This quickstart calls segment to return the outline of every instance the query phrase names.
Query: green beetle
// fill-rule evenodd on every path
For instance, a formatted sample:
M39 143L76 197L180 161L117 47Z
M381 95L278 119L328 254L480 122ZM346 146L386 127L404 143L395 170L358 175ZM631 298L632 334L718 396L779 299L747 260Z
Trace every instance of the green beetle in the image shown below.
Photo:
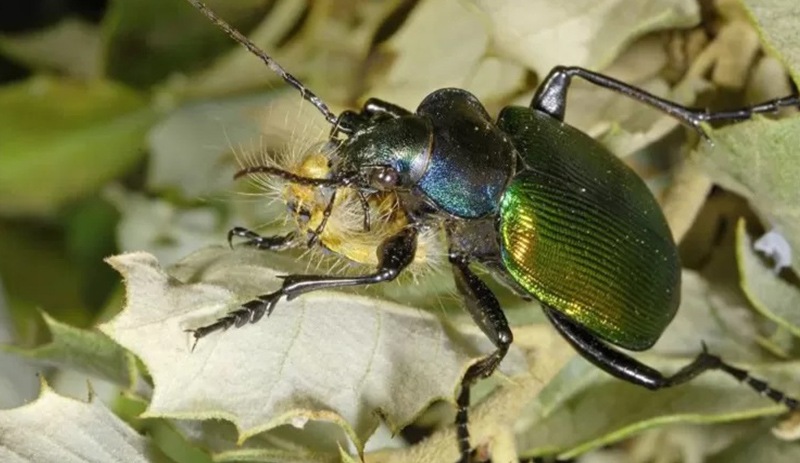
M464 90L451 88L435 90L413 112L385 101L370 98L359 112L332 113L323 101L248 40L195 0L188 1L262 60L322 113L333 129L327 143L328 169L323 177L307 177L272 166L252 166L237 173L273 175L294 184L317 188L326 202L318 226L306 237L293 234L265 238L240 226L231 230L228 238L244 238L248 246L273 250L316 245L336 200L337 191L347 189L362 197L365 230L370 228L368 196L376 194L395 194L407 223L377 247L376 271L358 276L288 275L278 290L258 297L209 325L192 330L196 339L227 328L253 323L272 312L278 302L316 290L381 283L395 279L414 261L420 230L436 227L445 229L454 278L468 312L497 349L467 369L457 401L457 436L462 463L470 460L467 413L472 383L494 373L514 338L498 301L490 289L470 268L474 263L490 270L523 298L537 298L551 322L581 355L605 371L626 381L655 390L681 384L712 368L724 371L775 401L796 410L798 402L705 351L673 376L666 376L613 347L639 351L652 347L674 317L680 301L680 264L675 243L656 200L639 177L598 142L563 122L568 88L574 76L627 96L667 113L701 132L700 123L711 121L735 121L800 103L795 95L736 110L716 113L684 107L603 75L578 67L556 67L542 82L529 107L507 107L495 122L475 96Z

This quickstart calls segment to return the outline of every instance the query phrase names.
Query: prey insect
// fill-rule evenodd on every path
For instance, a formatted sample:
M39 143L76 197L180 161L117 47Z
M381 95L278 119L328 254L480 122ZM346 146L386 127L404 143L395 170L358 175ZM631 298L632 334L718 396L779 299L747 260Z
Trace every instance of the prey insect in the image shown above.
M269 315L283 298L289 300L316 290L376 284L394 280L411 266L419 250L419 237L424 230L442 229L447 237L447 258L466 309L496 349L472 365L464 375L456 402L457 443L461 462L471 461L468 416L471 385L494 372L511 346L514 337L497 298L472 268L482 266L522 297L537 299L554 327L582 356L614 377L652 390L680 385L709 370L720 370L789 409L797 409L799 402L703 349L693 361L672 375L665 375L616 348L643 352L653 345L671 322L680 304L681 274L677 249L661 209L641 178L602 145L564 121L567 91L575 77L631 98L670 115L705 136L702 122L735 122L800 103L795 95L729 111L713 112L682 106L610 77L579 67L557 66L544 78L528 107L506 107L493 119L476 97L463 89L447 88L432 91L414 111L371 97L359 111L345 111L337 115L316 95L269 56L197 0L187 0L260 59L320 112L331 127L322 168L298 174L272 166L251 166L238 175L264 175L280 178L306 192L325 191L327 204L299 227L310 235L304 240L295 235L264 237L244 228L234 228L229 234L256 248L274 250L326 242L325 229L343 194L359 202L365 230L389 219L393 230L376 246L373 272L352 276L309 274L287 276L278 290L260 296L216 321L193 331L196 340L231 327L254 323ZM392 200L393 217L372 217L375 201Z

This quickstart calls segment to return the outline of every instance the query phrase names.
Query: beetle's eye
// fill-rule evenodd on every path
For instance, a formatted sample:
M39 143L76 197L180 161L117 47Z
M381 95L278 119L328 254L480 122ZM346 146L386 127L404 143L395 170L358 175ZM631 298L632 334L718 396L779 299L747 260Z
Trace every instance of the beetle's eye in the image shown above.
M399 181L399 174L394 168L385 166L373 169L370 175L370 182L372 187L381 190L388 190L396 187Z

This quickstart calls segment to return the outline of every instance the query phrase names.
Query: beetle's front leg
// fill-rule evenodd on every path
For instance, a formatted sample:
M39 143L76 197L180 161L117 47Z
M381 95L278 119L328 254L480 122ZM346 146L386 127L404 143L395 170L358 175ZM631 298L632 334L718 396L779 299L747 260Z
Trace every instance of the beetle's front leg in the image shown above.
M344 111L339 117L331 132L331 136L336 136L339 132L350 134L363 130L381 120L389 118L398 118L404 116L412 115L412 112L398 105L376 98L369 98L358 112L350 110Z
M333 277L325 275L291 275L284 277L282 287L275 292L259 296L255 299L242 305L240 309L232 312L213 323L191 331L197 340L213 332L227 329L233 326L240 327L247 323L254 323L258 321L265 315L269 315L279 300L285 297L288 301L304 293L317 290L353 286L374 284L395 279L414 259L417 243L417 229L413 227L407 227L395 235L386 239L378 249L378 267L376 271L367 275L352 277Z
M462 380L460 393L457 399L456 429L460 456L459 463L466 463L470 461L470 451L468 421L468 409L470 401L470 388L475 381L490 376L500 363L506 354L513 339L513 336L505 316L496 297L485 283L470 270L468 256L451 252L449 259L452 265L457 287L462 296L466 306L476 324L495 346L496 350L470 367L465 374Z
M373 97L368 99L363 106L361 113L366 116L372 119L383 116L387 117L396 118L412 115L413 113L398 105Z
M796 94L772 100L755 105L726 111L710 112L704 109L686 107L654 95L646 91L602 74L578 67L557 66L551 71L537 90L530 107L544 112L559 120L564 121L567 93L572 77L579 77L593 84L624 95L639 101L665 113L694 128L704 136L700 123L705 122L719 121L735 122L750 119L754 114L773 113L784 107L800 107L800 97Z

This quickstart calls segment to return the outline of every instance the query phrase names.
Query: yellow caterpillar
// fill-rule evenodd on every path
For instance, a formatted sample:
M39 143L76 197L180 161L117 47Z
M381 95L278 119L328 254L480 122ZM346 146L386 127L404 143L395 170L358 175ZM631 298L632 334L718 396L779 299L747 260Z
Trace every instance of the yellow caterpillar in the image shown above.
M369 229L364 228L364 207L356 189L339 187L324 228L319 226L325 221L325 211L329 204L334 188L324 186L314 186L294 183L264 174L251 174L251 180L268 195L285 204L288 215L287 221L294 224L298 237L311 236L319 232L315 240L309 240L309 250L321 259L331 254L343 259L351 265L332 265L341 271L366 267L373 268L378 265L377 250L385 239L394 235L410 222L404 210L399 207L399 199L394 192L375 192L365 196L368 207ZM304 150L286 150L274 155L267 155L257 161L260 165L269 165L306 178L326 178L331 170L333 151L317 145ZM409 268L412 278L440 269L447 258L442 229L437 227L421 232L414 261ZM243 167L254 164L254 159L246 159Z

